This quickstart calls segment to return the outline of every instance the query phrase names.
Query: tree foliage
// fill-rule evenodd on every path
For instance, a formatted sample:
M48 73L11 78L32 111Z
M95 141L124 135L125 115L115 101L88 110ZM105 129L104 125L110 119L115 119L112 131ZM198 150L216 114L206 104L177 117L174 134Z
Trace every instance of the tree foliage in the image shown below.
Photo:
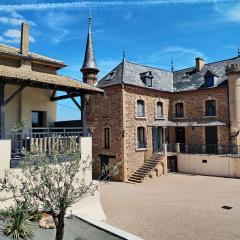
M24 158L21 164L21 174L16 175L9 171L5 171L4 177L0 179L0 191L11 194L17 205L25 206L28 211L35 212L41 209L52 215L56 228L56 240L62 240L64 232L64 219L67 209L72 205L82 199L90 195L94 195L95 191L97 191L99 187L100 181L89 181L86 177L87 171L91 171L92 161L89 159L81 159L81 155L80 148L76 141L72 140L68 147L57 149L50 152L42 151L37 148L32 146L30 151L24 151ZM117 173L118 166L111 167L104 170L108 172L108 175L113 175Z

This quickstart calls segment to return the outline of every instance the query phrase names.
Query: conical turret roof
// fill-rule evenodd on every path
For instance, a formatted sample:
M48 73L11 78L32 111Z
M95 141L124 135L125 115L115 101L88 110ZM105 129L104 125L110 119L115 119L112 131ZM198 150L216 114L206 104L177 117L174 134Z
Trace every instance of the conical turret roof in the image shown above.
M81 71L84 70L89 70L87 69L96 70L98 72L99 70L96 63L92 39L91 24L91 17L89 17L88 35L87 39L87 43L86 47L85 54L84 62L82 66Z

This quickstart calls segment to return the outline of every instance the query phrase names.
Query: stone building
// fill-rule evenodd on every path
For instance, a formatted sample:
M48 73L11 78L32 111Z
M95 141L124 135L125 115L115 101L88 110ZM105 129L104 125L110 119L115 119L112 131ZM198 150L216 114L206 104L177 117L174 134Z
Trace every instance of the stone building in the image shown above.
M85 81L98 87L105 91L104 95L98 94L90 97L87 102L86 117L87 125L93 133L93 157L95 161L93 168L93 172L95 176L99 175L104 166L124 161L118 175L113 179L123 181L130 179L137 180L138 178L136 173L144 175L147 167L162 164L156 168L157 174L163 174L170 170L174 170L174 152L179 151L196 153L200 151L205 153L214 154L219 151L226 152L234 151L232 146L239 145L240 103L239 81L240 57L220 61L206 64L202 58L196 58L195 66L177 71L167 71L130 62L125 59L101 80L96 81L98 70L94 56L91 35L91 30L89 33L86 56L82 70L85 75ZM161 159L154 159L157 153L164 153ZM87 72L96 76L89 79L85 67L87 65Z

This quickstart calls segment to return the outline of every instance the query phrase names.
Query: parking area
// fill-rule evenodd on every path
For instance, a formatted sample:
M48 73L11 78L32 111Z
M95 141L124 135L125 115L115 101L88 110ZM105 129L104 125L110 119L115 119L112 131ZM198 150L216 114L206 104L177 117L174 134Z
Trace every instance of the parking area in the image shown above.
M134 184L118 182L111 182L101 187L101 201L107 217L107 223L111 224L124 230L137 235L147 240L183 240L187 239L208 240L236 240L240 239L240 179L223 178L193 175L175 174L170 175L148 180L141 184Z

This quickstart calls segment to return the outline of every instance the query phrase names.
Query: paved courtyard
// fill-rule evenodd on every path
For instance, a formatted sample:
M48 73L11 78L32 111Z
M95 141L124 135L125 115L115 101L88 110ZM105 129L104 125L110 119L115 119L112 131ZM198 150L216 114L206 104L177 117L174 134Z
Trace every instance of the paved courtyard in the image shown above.
M107 216L107 222L115 226L148 240L196 240L240 240L240 179L234 179L211 177L193 175L171 174L169 175L153 179L141 184L133 184L127 183L111 182L101 187L101 199L104 210ZM231 210L224 209L223 206L231 206Z

